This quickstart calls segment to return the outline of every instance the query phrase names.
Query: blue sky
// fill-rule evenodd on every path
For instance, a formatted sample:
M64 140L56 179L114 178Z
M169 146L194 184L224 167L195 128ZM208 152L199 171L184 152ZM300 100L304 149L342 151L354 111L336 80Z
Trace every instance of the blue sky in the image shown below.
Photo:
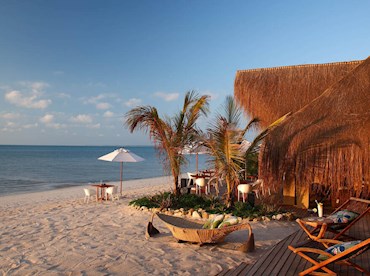
M131 134L123 126L123 115L135 105L152 105L157 107L162 114L172 115L181 105L185 92L193 89L202 94L211 95L211 111L217 111L227 95L233 94L233 86L236 70L313 63L321 63L363 59L370 55L370 1L364 1L216 1L78 1L0 1L0 144L73 145L150 145L147 135L139 132ZM209 118L199 122L205 127Z

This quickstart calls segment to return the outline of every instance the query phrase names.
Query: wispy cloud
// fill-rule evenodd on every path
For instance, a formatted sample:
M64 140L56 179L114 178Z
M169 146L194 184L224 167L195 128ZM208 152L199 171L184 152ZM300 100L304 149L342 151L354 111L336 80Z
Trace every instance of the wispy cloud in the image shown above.
M107 112L104 112L103 117L106 118L111 118L115 116L113 112L109 111L105 111Z
M53 120L55 120L55 116L52 114L45 114L44 116L39 119L39 121L45 125L46 127L56 129L66 128L68 126L65 124L57 123Z
M173 101L177 99L178 99L179 95L179 93L168 93L160 92L156 92L154 95L154 96L164 99L164 100L170 102L168 101Z
M71 95L66 93L61 92L63 93L58 93L57 96L58 98L67 99L71 98Z
M100 102L102 103L97 103L96 106L97 109L101 110L105 110L111 108L111 104L110 104L106 102Z
M2 113L4 114L0 114L0 118L6 119L8 120L12 120L20 118L22 116L18 113Z
M105 110L110 108L113 106L106 100L109 99L115 99L117 98L116 95L110 94L99 94L99 95L88 98L83 98L82 100L84 104L90 104L95 105L96 109L101 110Z
M142 100L137 98L132 98L128 100L129 101L124 102L124 105L128 107L135 107L141 104Z
M45 114L44 116L39 119L39 121L45 124L49 124L53 122L54 120L54 115L50 114Z
M5 100L14 105L21 107L33 109L44 109L48 107L52 102L51 99L40 99L41 94L40 93L40 92L36 90L28 94L21 93L20 91L14 90L9 92L5 93Z
M21 85L29 89L34 93L39 93L43 91L46 88L50 86L48 83L40 81L36 81L32 82L28 81L23 81L19 82Z
M93 124L87 125L87 128L94 129L99 129L101 126L101 124L99 123L95 124Z
M79 114L79 115L71 117L71 119L70 120L75 123L89 124L90 123L93 121L91 116L86 114Z
M29 129L38 127L38 123L34 123L32 124L26 124L21 127L24 129Z

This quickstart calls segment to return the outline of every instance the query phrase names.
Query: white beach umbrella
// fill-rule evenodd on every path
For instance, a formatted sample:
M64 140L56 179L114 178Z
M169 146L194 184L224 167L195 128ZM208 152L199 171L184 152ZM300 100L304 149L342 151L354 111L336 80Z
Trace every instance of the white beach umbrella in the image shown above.
M204 146L201 144L194 144L190 145L186 145L182 151L181 152L181 153L186 155L189 154L195 154L196 156L196 173L198 173L198 155L201 154L206 154L208 153L208 149Z
M140 162L145 160L145 159L133 153L128 150L123 148L118 148L120 149L117 149L112 152L98 158L98 160L100 160L112 162L120 162L120 193L122 196L122 186L123 166L123 162Z
M244 139L241 144L240 147L240 151L243 153L245 153L249 148L251 146L251 142L250 142L245 139Z

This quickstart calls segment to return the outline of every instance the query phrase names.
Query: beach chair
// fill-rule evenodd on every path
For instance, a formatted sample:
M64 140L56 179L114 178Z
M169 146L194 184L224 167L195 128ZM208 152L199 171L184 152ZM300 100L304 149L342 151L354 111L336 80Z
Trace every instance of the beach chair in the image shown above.
M259 198L260 191L264 196L265 189L264 191L264 181L261 179L257 179L256 181L250 184L251 186L252 184L252 191L255 192L257 198ZM267 188L267 190L269 194L270 196L271 194L270 188Z
M360 255L369 249L370 243L370 238L363 241L344 242L336 240L322 239L317 241L327 247L326 250L308 247L300 247L296 248L290 245L287 247L292 251L300 256L312 264L314 265L299 273L299 275L337 275L337 273L327 267L329 264L348 265L353 267L357 270L365 274L365 275L369 275L368 271L352 261L355 257ZM332 246L328 247L327 244L335 244Z
M341 210L348 210L357 213L358 215L357 217L350 221L346 224L343 224L343 227L329 227L329 231L333 232L335 235L333 239L337 239L341 236L345 236L349 237L349 236L345 234L351 227L366 215L370 212L370 200L363 199L359 198L351 197L349 199L340 206L333 212L332 212L331 216L335 214Z
M188 187L192 186L191 185L191 181L193 184L194 186L195 184L195 182L196 178L191 175L195 175L197 173L187 172L188 178L187 188ZM193 179L193 183L192 181Z
M89 203L90 198L93 197L94 199L95 195L93 195L91 190L87 188L82 189L84 190L85 195L84 199L84 203Z
M246 195L252 191L253 185L251 184L240 184L237 186L238 194L238 201L240 201L240 195L242 195L243 202L245 202L245 199Z
M311 239L315 240L322 239L327 231L334 233L334 241L340 237L346 238L355 239L347 234L345 234L351 227L361 219L370 212L370 200L363 199L351 197L341 205L322 221L326 223L312 223L304 219L297 219L297 221L300 226L308 235ZM306 226L311 226L314 227L310 229Z
M116 191L117 191L117 187L115 186L111 187L106 188L105 195L105 196L106 201L109 197L112 201L120 199L119 198L119 197Z

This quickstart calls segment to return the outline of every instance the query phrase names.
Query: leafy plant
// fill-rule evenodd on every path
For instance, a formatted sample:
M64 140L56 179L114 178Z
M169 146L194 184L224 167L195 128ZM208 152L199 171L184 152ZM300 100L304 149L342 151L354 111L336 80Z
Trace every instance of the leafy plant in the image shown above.
M172 118L167 117L163 118L160 117L156 108L151 106L141 106L131 109L125 116L125 123L132 132L138 128L150 133L149 134L150 138L153 142L163 162L165 168L169 170L173 177L173 189L175 194L179 194L178 181L180 173L181 165L186 163L186 158L180 153L185 146L192 143L199 133L196 127L196 122L201 115L206 115L208 111L208 96L199 96L193 91L186 92L182 110Z

